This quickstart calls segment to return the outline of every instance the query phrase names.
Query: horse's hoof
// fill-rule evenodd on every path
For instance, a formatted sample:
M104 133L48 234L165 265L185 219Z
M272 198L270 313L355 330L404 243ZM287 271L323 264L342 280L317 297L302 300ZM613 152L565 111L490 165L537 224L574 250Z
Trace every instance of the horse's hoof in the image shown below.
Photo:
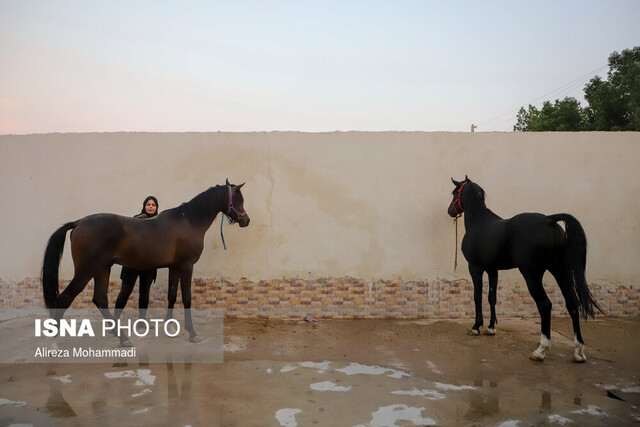
M537 361L543 361L544 359L544 357L539 355L538 353L534 352L528 357L532 360Z
M166 333L172 337L178 334L179 331L177 326L172 322L173 323L166 324L165 327Z
M573 358L572 360L577 363L582 363L586 362L587 359L585 354L584 353L584 344L576 341Z
M491 336L496 335L496 329L494 328L487 328L484 332L485 335L489 335Z
M586 361L586 356L582 355L574 355L574 357L572 359L573 362L578 363L585 363Z
M199 343L203 341L203 339L199 336L195 336L193 337L192 337L188 340L192 343Z
M467 333L467 335L474 336L478 336L480 334L479 331L479 330L471 328Z
M120 346L123 347L132 347L132 342L128 339L125 340L120 342Z

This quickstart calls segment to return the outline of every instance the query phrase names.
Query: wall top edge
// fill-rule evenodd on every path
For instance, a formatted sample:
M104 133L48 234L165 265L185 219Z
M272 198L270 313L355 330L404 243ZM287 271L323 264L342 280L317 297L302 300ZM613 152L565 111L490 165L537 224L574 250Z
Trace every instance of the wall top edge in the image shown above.
M587 134L591 135L606 134L636 134L640 135L640 132L626 131L617 132L597 131L568 132L564 131L544 132L523 132L501 131L482 132L454 131L434 131L412 130L382 130L368 131L354 130L312 131L282 130L263 130L261 131L152 131L129 131L61 132L0 134L0 137L20 137L64 135L142 135L146 134L155 135L215 134L325 134L422 134L462 134L485 135L505 134L514 135L567 134Z

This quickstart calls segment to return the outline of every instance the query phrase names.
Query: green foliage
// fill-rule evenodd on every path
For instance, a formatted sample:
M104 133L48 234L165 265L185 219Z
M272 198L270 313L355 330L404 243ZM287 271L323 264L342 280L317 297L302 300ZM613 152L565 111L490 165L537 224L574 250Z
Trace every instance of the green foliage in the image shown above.
M548 101L545 101L540 111L534 105L529 105L526 111L523 106L519 111L516 124L513 131L531 131L535 132L550 131L580 131L585 129L585 123L584 114L579 102L575 98L567 97L562 100L556 100L554 104Z
M588 107L582 108L579 102L574 98L567 97L562 100L556 100L553 104L549 101L545 102L540 110L530 104L527 109L521 106L517 116L517 122L513 129L515 131L582 131L590 130L597 131L640 131L640 46L625 50L620 53L614 52L609 57L609 67L608 78L605 82L597 75L584 87L585 99L588 103Z

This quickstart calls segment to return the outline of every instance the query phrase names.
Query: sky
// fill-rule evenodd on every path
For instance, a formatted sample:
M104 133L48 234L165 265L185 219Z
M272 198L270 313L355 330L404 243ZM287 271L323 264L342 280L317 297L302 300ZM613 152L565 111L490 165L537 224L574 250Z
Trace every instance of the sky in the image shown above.
M636 0L588 1L434 1L378 0L303 1L49 1L0 0L0 134L139 131L153 132L252 131L469 131L473 123L479 131L512 131L519 107L572 96L583 102L583 86L596 74L606 79L609 54L640 45L640 3Z

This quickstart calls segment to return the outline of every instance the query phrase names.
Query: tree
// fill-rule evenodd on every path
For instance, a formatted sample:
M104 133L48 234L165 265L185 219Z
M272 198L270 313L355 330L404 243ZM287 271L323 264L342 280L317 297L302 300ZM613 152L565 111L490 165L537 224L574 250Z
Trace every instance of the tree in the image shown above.
M589 130L614 131L640 131L640 45L630 49L624 50L620 53L614 52L609 56L609 65L608 80L604 81L598 76L594 77L585 87L585 99L590 105L585 109Z
M518 113L516 124L513 131L580 131L585 130L585 123L584 113L578 101L575 98L567 97L562 100L556 100L554 104L549 101L544 102L540 111L534 105L529 105L527 111L522 106Z
M521 106L517 116L517 122L513 129L515 131L581 131L585 130L604 131L640 131L640 45L630 49L624 50L620 53L614 52L609 56L609 67L608 78L605 82L598 76L591 79L584 89L585 99L589 104L584 109L575 98L567 97L562 100L556 100L553 104L549 101L545 102L540 110L530 104L527 109Z
M525 132L526 131L533 131L534 123L538 123L537 122L540 112L534 105L529 104L528 109L521 107L518 112L517 117L517 121L513 129L515 131Z

